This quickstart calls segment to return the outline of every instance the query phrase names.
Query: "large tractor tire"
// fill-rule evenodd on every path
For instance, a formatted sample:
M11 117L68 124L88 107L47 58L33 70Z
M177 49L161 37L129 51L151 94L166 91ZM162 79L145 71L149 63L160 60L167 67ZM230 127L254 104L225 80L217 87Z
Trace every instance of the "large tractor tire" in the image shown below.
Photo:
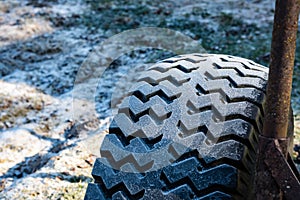
M85 200L96 199L225 199L253 199L254 193L254 177L258 136L262 131L264 112L265 93L268 75L268 69L249 60L232 56L207 54L192 54L178 56L161 61L144 72L128 95L123 101L109 128L109 133L105 137L100 149L101 157L96 160L92 172L95 182L89 184L85 196Z

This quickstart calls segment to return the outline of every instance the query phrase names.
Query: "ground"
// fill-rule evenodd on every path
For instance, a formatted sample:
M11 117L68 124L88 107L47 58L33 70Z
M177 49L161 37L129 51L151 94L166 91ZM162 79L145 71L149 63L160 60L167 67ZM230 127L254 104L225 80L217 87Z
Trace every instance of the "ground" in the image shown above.
M143 70L147 65L175 54L153 49L139 49L125 54L114 61L101 77L93 77L86 81L80 81L80 73L85 69L90 74L93 68L84 68L85 65L92 66L97 60L92 52L114 35L126 30L143 27L160 27L179 31L199 43L206 52L229 54L247 58L264 65L268 66L274 7L274 0L249 0L245 1L229 0L212 1L208 0L181 1L171 0L166 1L148 0L95 1L91 0L51 0L47 1L37 0L5 0L0 2L0 195L0 199L82 199L88 182L92 181L91 172L93 162L99 154L99 147L114 112L113 108L122 100L124 91L128 90L130 84L118 84L133 82L139 72L127 73L132 68L138 66L138 71ZM292 95L292 105L295 117L295 144L300 144L300 58L300 40L298 40ZM98 83L94 103L86 98L91 83ZM103 47L109 49L109 44ZM93 109L97 112L89 112Z

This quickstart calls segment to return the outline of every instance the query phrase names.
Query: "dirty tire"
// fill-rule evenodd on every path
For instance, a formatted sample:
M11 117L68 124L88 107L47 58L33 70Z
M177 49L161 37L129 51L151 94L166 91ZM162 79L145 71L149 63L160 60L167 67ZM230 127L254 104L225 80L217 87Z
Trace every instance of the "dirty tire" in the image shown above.
M92 172L95 182L89 184L85 196L85 200L94 199L253 199L253 191L254 173L258 135L262 132L262 123L264 115L264 106L268 69L249 60L232 56L207 54L188 54L166 59L154 65L144 72L122 103L110 126L109 133L105 137L100 150L101 157L96 160Z

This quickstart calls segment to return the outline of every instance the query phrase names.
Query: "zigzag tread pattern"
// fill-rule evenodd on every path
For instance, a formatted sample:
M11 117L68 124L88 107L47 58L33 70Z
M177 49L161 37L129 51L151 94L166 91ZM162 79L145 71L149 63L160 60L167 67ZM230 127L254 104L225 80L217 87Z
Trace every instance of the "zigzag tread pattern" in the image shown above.
M110 134L106 136L101 147L102 162L97 161L94 167L93 174L96 184L90 184L86 197L93 191L109 199L145 199L154 195L163 199L181 198L184 193L190 198L205 199L221 196L226 199L243 196L243 192L251 191L251 175L254 165L257 136L262 129L262 124L267 74L267 69L246 59L223 55L201 54L193 54L167 59L154 65L142 75L121 106L110 129ZM190 151L196 154L191 158L200 157L202 164L198 160L194 170L188 170L183 166L185 162L192 162L189 157L177 163L183 155L187 155ZM199 179L208 183L204 188L199 188ZM209 179L208 170L214 170L215 178ZM181 173L182 178L178 180L172 179L175 174L178 178ZM151 185L148 180L147 176L153 176ZM221 182L225 177L233 182ZM224 171L233 177L225 176ZM134 184L136 188L129 188ZM231 185L235 180L236 185ZM138 181L133 184L134 180Z
M92 174L96 180L96 182L89 185L85 199L114 199L118 196L124 199L194 199L200 197L204 199L217 196L223 196L227 198L238 197L242 195L232 190L237 187L237 170L236 168L226 164L219 165L206 170L199 171L201 164L196 158L192 157L185 160L172 164L162 169L141 175L115 170L106 164L107 162L101 158L96 160L95 166ZM220 177L224 178L220 181Z

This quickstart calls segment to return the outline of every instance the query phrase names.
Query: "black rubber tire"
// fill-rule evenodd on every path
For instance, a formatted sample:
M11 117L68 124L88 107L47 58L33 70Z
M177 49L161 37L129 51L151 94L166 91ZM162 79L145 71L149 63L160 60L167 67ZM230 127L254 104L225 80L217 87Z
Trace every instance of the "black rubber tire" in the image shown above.
M268 69L249 60L232 56L207 54L192 54L178 56L159 62L144 72L128 96L124 100L110 127L109 132L105 137L100 150L102 156L96 160L92 173L96 183L89 183L85 196L85 200L96 199L253 199L254 174L258 136L262 131L264 112L265 93L268 75Z

